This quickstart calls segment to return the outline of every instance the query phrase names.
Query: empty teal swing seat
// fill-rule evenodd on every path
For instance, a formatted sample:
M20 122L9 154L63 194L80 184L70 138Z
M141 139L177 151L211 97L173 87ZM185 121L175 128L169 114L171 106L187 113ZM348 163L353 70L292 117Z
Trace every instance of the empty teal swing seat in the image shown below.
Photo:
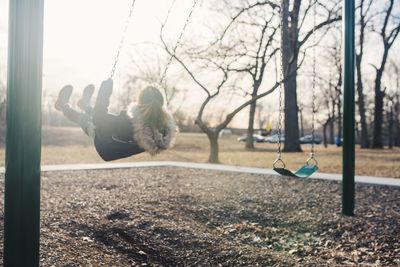
M318 163L314 156L314 153L311 153L310 157L307 159L306 163L294 172L290 170L286 169L286 165L285 164L281 158L281 156L279 153L277 159L274 161L273 166L273 170L279 174L283 176L293 177L300 178L308 178L318 170ZM277 167L278 164L282 165L280 166L282 167Z
M313 164L306 164L304 165L294 172L291 171L285 168L273 168L274 171L283 176L295 177L300 178L307 178L309 177L317 171L318 169L317 165Z

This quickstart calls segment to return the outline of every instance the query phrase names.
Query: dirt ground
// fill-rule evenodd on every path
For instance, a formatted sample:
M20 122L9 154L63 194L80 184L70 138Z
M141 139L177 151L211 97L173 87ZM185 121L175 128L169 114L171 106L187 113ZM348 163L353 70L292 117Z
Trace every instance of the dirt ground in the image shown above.
M78 171L42 173L42 202L41 266L254 266L346 266L351 265L400 266L400 188L357 185L356 217L340 216L341 188L339 183L315 180L302 180L280 177L164 167L100 171ZM1 177L0 193L4 194L4 177ZM3 207L3 196L0 196L0 207ZM0 237L4 226L0 225ZM0 221L3 225L3 210Z

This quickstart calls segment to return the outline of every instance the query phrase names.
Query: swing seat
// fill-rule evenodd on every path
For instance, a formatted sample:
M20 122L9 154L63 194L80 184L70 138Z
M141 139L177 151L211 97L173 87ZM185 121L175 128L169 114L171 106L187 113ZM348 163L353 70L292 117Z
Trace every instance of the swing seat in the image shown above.
M317 165L313 164L306 164L304 165L294 172L291 171L285 168L273 168L273 170L283 176L293 177L300 178L307 178L317 171L318 169Z

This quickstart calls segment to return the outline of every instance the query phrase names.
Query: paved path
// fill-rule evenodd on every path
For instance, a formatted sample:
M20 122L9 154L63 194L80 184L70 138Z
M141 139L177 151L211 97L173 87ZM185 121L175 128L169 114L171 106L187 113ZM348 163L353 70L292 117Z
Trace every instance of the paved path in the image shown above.
M105 169L128 168L155 167L169 166L174 167L190 168L223 171L228 171L242 173L264 174L269 175L277 175L272 169L268 169L251 167L244 167L220 164L198 163L167 161L155 161L151 162L138 162L116 163L85 164L54 165L46 165L42 166L42 172L59 171L82 170L98 170ZM400 179L384 177L356 176L354 180L358 183L381 185L397 186L400 187ZM314 179L318 179L342 181L342 176L338 174L321 173L317 172L309 178ZM4 173L4 167L0 167L0 173Z

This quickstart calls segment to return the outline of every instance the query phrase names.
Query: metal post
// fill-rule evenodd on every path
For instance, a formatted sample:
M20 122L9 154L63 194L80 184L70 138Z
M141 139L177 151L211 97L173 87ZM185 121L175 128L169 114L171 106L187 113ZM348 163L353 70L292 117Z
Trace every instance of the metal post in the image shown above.
M354 77L355 52L354 37L354 33L355 7L354 0L344 0L343 17L343 36L344 40L343 47L344 47L343 74L344 98L343 103L343 168L342 209L342 214L351 216L354 215L355 181L354 183L355 167L355 130L354 126L355 122Z
M7 104L7 116L5 194L4 250L4 266L14 267L31 266L39 266L40 202L40 168L41 146L41 98L42 76L43 32L43 0L19 0L17 1L9 1L9 32L8 55Z

